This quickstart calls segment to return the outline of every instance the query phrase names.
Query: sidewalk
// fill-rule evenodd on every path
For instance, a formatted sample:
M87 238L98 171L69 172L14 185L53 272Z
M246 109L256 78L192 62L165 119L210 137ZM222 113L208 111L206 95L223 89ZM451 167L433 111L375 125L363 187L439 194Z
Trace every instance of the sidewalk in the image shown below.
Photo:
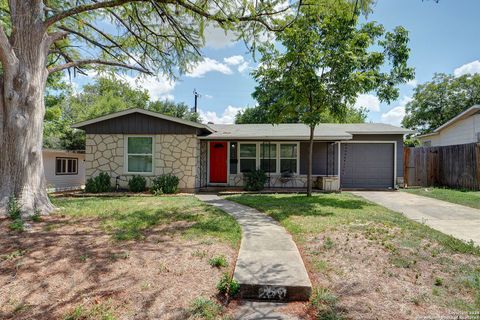
M242 228L242 239L234 274L234 279L240 283L240 298L248 299L285 301L308 300L311 293L311 283L296 245L284 228L271 218L255 209L222 199L216 195L203 195L196 195L200 200L217 207L234 216Z

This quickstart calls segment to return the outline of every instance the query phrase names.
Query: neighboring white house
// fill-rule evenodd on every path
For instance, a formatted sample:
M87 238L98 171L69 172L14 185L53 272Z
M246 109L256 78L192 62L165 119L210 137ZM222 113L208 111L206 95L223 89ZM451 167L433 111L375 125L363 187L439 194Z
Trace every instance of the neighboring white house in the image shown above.
M480 143L480 105L476 105L461 113L441 126L436 129L431 133L417 136L417 137L421 142L423 146L442 146L475 143Z
M85 183L85 153L63 150L43 149L43 155L44 169L47 182L47 187L48 191L56 191L75 190L84 187Z

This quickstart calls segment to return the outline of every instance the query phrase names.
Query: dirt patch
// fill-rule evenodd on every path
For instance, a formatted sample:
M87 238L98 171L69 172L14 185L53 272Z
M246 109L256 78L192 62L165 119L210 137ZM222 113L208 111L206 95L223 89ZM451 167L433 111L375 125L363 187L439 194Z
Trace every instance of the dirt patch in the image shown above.
M232 268L237 252L227 245L213 239L187 240L180 235L178 231L189 226L188 222L176 222L149 230L141 241L118 242L113 240L111 235L103 231L98 219L69 219L51 215L38 223L33 223L29 232L17 233L9 231L7 219L0 219L0 315L0 319L63 319L68 315L77 312L105 312L113 315L118 319L184 319L189 305L198 296L213 297L217 292L215 286L224 270L211 267L208 263L209 257L224 254Z
M323 309L348 319L416 319L420 316L447 316L461 304L474 304L475 293L467 290L462 283L462 274L467 270L479 265L480 258L471 255L455 254L444 252L433 243L423 240L417 243L409 241L399 228L372 225L355 228L342 228L328 231L316 236L308 236L300 245L313 285L326 290L320 292L320 304L329 305L331 310Z

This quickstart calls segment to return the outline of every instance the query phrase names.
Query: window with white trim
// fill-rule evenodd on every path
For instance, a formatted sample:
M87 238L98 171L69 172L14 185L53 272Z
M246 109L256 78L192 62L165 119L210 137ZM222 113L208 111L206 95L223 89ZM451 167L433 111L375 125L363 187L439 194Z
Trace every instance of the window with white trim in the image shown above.
M268 173L276 173L277 171L277 144L273 143L264 143L260 144L260 169Z
M280 144L280 173L284 174L285 173L297 173L297 167L298 149L298 145L296 144Z
M257 146L255 143L249 144L251 143L241 143L239 146L239 154L240 172L244 173L245 172L250 172L256 170Z
M56 160L55 171L56 175L74 175L78 174L78 158L65 158L57 157Z
M140 136L136 137L127 137L126 163L127 173L153 173L153 137Z

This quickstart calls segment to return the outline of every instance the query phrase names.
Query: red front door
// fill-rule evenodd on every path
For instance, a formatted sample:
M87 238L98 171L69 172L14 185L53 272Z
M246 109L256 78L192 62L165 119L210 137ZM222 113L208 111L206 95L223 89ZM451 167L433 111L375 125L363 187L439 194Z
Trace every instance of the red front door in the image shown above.
M227 142L210 142L210 183L227 183Z

